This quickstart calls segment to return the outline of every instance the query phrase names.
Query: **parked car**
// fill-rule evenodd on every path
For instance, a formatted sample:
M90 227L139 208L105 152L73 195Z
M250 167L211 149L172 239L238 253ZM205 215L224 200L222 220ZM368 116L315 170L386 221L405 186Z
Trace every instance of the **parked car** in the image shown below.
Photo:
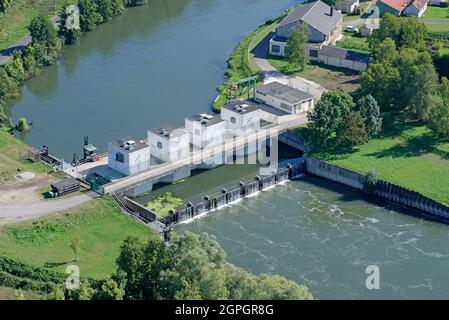
M358 28L355 27L351 25L349 25L345 27L344 31L352 33L357 33L359 32Z

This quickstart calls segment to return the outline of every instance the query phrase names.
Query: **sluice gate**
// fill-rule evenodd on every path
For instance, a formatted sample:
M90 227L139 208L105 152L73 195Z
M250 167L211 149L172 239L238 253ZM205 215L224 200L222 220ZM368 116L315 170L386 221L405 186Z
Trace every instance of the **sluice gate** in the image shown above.
M257 176L251 181L242 182L237 186L230 188L223 188L221 193L213 196L205 195L202 199L196 203L188 202L180 208L170 211L169 215L160 220L166 227L170 227L176 224L196 217L200 215L214 210L227 204L232 203L242 198L263 190L267 189L279 183L299 176L305 173L304 158L299 159L289 160L279 164L277 171L270 175Z

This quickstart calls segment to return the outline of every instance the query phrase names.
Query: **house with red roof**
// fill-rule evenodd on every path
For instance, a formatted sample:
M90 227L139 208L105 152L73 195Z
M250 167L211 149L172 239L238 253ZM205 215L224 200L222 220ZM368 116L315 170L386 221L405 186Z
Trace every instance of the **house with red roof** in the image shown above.
M429 0L379 0L377 4L378 10L379 8L379 13L381 17L386 13L390 13L399 16L412 16L421 17L427 9L427 7Z

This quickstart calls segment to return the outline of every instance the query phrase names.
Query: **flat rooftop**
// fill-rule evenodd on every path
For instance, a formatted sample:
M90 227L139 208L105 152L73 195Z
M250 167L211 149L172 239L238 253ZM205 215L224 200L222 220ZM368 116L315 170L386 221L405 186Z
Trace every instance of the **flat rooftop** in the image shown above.
M132 153L148 147L147 145L143 143L128 136L124 138L117 140L111 142L111 145L119 148L128 153Z
M239 114L247 114L256 111L260 109L259 106L249 101L245 100L243 101L235 101L222 106L222 108L232 111Z
M206 127L214 125L225 121L218 115L202 114L196 114L198 115L194 115L187 118L188 119L192 121L200 122L202 126L206 126Z
M275 81L257 88L256 91L265 95L269 95L292 104L298 103L303 101L313 99L312 95L308 93L281 83Z
M183 126L175 126L167 124L156 128L149 129L149 131L153 133L154 134L166 139L172 139L187 135L188 135L188 133Z

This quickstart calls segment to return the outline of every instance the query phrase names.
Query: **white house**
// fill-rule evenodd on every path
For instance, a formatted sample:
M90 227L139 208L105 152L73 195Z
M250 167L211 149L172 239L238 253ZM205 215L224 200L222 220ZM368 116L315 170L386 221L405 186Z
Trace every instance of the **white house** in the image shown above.
M127 176L150 169L150 149L146 144L136 141L129 137L109 143L108 152L108 166L114 170L119 172Z
M214 116L207 114L198 114L185 119L185 127L190 136L190 143L196 147L203 148L220 144L224 141L224 137L226 133L226 122L218 116Z
M413 16L420 17L424 14L427 9L429 0L415 0L410 3L410 5L403 11L403 15L408 16Z
M257 130L260 126L261 111L259 107L248 101L237 101L224 105L221 109L221 117L226 123L226 127L228 132L234 136L242 135L246 134L251 133Z
M189 133L182 127L176 128L170 125L165 125L158 128L155 128L148 130L148 144L150 148L150 155L165 162L172 162L185 157L190 153L190 140Z
M355 8L359 6L360 2L359 0L344 0L338 4L337 9L342 11L344 13L353 13L355 9Z
M276 29L275 34L270 41L269 52L271 55L282 56L286 56L287 40L293 28L297 28L300 24L305 23L308 27L309 32L308 41L311 44L317 44L332 45L342 37L342 14L328 5L321 1L316 1L299 6L298 8L284 18L279 24Z
M305 113L314 108L314 97L308 93L278 82L272 82L256 89L256 100L275 108L281 110L290 114Z

